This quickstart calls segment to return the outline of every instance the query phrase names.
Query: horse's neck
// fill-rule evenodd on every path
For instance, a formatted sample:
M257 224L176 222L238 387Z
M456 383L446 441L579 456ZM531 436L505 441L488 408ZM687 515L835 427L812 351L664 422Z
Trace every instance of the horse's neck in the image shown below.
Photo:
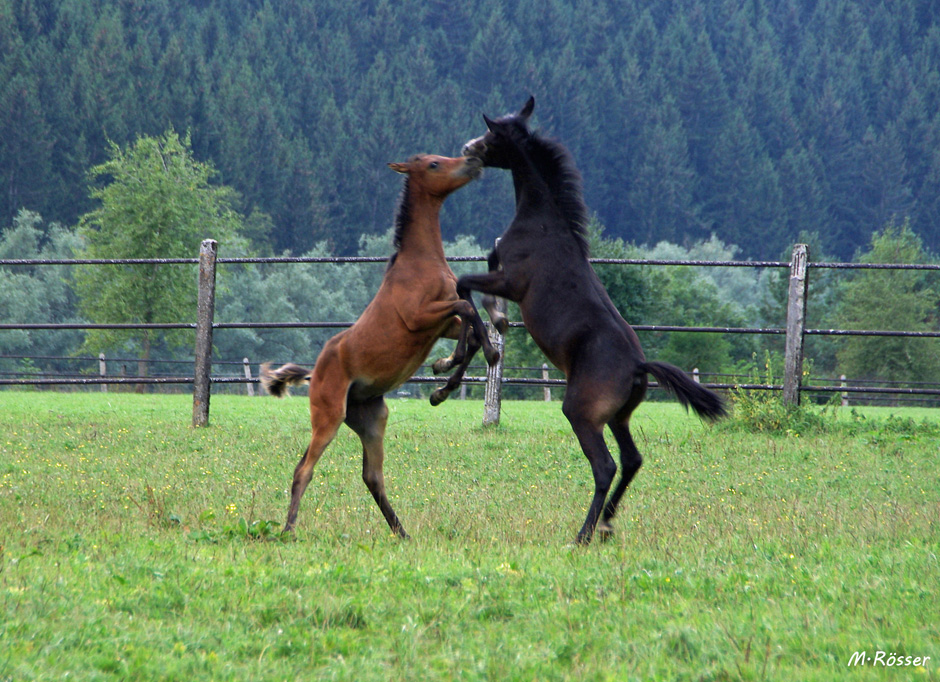
M528 156L522 156L520 160L513 165L511 169L516 199L516 214L523 213L531 214L549 211L555 212L556 207L550 188L544 178L535 168Z
M511 170L518 208L522 203L537 204L550 200L552 195L549 185L537 168L530 155L519 149L511 164Z
M444 253L439 218L442 200L426 196L413 196L411 197L410 218L409 222L401 237L401 244L398 250L399 257L434 258L445 259Z

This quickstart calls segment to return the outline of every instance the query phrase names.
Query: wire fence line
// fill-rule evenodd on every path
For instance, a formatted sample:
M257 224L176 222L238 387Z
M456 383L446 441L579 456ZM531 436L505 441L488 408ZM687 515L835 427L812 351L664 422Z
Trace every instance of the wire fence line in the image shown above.
M166 372L156 375L140 376L126 373L94 375L80 370L55 372L50 378L48 372L22 370L14 372L0 372L0 385L57 386L65 384L92 386L151 384L156 385L179 385L192 384L194 377L189 373L171 374ZM866 394L865 401L878 401L873 396L883 395L903 397L920 395L935 396L940 395L940 384L932 382L906 382L882 380L852 379L842 377L814 377L815 384L801 386L802 393L853 393ZM762 390L781 391L784 385L778 383L756 382L751 374L700 372L696 370L692 375L704 385L719 390ZM521 366L504 366L505 371L524 372L538 376L512 376L503 378L503 384L513 386L564 388L566 381L561 378L546 378L547 364L541 367ZM106 363L135 366L140 364L177 366L191 368L194 360L164 359L145 359L134 357L107 357ZM22 361L45 360L69 361L90 365L101 361L101 356L43 356L0 354L0 360L18 360ZM246 377L239 372L231 375L219 374L211 376L212 384L229 385L258 385L260 381L256 373ZM487 382L485 365L470 365L464 381L472 385L481 385ZM212 359L212 366L244 369L245 365L256 368L262 363L244 360ZM439 377L417 374L405 384L437 384L443 380ZM298 362L298 364L312 366L316 359ZM651 382L651 389L659 388L655 382ZM273 361L274 366L287 361ZM903 402L913 402L908 398ZM927 402L937 402L931 398Z
M150 329L197 329L197 323L0 323L0 330L88 330L108 329L119 330ZM636 331L667 332L694 332L759 335L786 335L786 329L782 328L729 327L715 326L637 325L630 325ZM341 329L351 327L355 322L349 321L341 322L237 322L227 323L213 322L211 326L215 329ZM851 330L807 328L802 332L806 335L929 338L940 338L940 331ZM509 328L524 328L524 324L520 322L510 322Z
M639 259L589 258L592 264L667 266L713 267L785 268L790 266L790 261L709 260ZM180 264L199 265L199 258L87 259L0 259L0 266L85 265L168 265ZM278 257L220 257L215 260L219 264L255 264L326 263L339 264L362 263L387 263L388 257L382 256L282 256ZM809 269L876 269L899 270L940 270L940 264L902 264L835 262L818 261L806 264ZM447 262L486 262L486 256L447 256Z
M244 364L237 361L223 361L211 358L211 335L214 330L240 329L343 329L352 325L353 321L280 322L268 321L216 322L213 315L216 265L320 263L336 264L385 263L388 257L355 256L351 257L315 256L287 257L217 257L217 242L205 240L198 258L88 259L0 259L1 267L162 265L198 265L200 270L199 309L196 322L148 323L89 323L1 322L0 330L78 330L193 329L203 349L192 361L170 361L197 366L192 376L124 377L106 376L0 376L0 386L32 385L53 386L59 385L190 384L194 385L194 403L205 403L205 414L197 417L194 406L194 423L207 423L209 387L213 384L256 384L258 380L248 372L241 376L211 375L213 366ZM812 269L873 270L940 270L940 264L843 263L809 262L806 245L795 245L791 261L739 261L593 258L591 263L624 266L789 268L790 272L786 328L653 325L632 325L635 331L773 335L786 337L784 377L780 384L740 381L741 377L733 377L731 381L707 381L702 384L720 391L733 388L783 391L785 400L799 403L800 393L859 393L904 396L940 396L940 388L931 385L915 386L865 385L861 383L830 380L824 385L803 386L803 339L808 336L939 338L940 331L814 329L804 327L808 290L807 272ZM507 385L542 387L564 387L564 380L541 377L506 377L499 371L500 382ZM457 256L446 258L450 262L486 262L485 256ZM408 383L441 382L439 377L415 376ZM487 377L471 376L464 379L469 385L486 383ZM524 328L522 322L513 322L511 328ZM124 362L139 362L129 358Z

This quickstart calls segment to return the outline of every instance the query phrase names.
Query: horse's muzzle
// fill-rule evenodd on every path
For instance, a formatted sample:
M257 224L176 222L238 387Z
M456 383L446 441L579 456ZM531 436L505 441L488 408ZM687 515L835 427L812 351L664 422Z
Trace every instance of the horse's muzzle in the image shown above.
M469 141L463 146L462 155L469 157L482 158L486 150L486 146L482 137L480 137Z
M464 173L473 179L479 178L483 173L483 160L477 156L464 154L465 162L465 168Z

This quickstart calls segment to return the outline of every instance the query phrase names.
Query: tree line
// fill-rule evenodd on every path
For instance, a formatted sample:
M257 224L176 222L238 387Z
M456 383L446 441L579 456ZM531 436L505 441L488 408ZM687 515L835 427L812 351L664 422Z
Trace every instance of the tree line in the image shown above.
M69 227L95 208L97 199L87 192L87 172L107 160L110 147L173 130L188 136L194 157L219 171L213 182L234 189L233 208L245 217L243 235L258 253L305 253L321 245L336 255L356 254L359 236L385 233L398 187L384 165L421 151L455 154L463 141L481 132L480 112L496 115L518 107L530 92L540 101L537 125L568 143L584 176L586 199L609 238L652 248L662 240L688 249L715 236L747 258L780 258L800 234L819 245L818 254L846 261L870 246L872 234L891 222L908 225L928 252L940 247L940 5L924 0L757 0L748 3L671 0L651 4L634 0L483 0L471 3L371 0L202 0L182 4L162 0L0 0L0 224L7 231L22 208ZM512 210L507 177L493 172L479 186L455 196L445 214L449 240L466 234L487 245L500 233Z
M111 144L108 160L91 169L89 191L99 204L69 228L22 209L0 236L0 259L138 258L194 258L204 237L218 238L222 257L257 255L250 238L249 219L235 209L239 197L226 186L215 183L213 166L196 160L189 139L171 131L158 138L143 137L127 147ZM125 265L0 266L0 319L7 322L178 323L196 319L195 265ZM784 327L788 273L781 269L595 265L617 308L631 324L651 325L737 327ZM343 264L321 263L291 264L221 264L217 279L216 322L351 322L357 318L377 290L384 270L382 263ZM936 271L863 270L848 272L811 270L808 327L918 331L936 329L940 294ZM194 347L191 330L0 330L0 372L67 369L69 356L105 354L165 360L190 358ZM806 366L814 377L844 373L855 379L940 382L940 354L933 339L851 337L840 339L808 337ZM761 336L694 332L640 332L646 356L711 373L743 373L781 362L781 339ZM333 329L224 329L214 336L216 359L312 363ZM643 248L607 235L596 216L589 228L591 252L598 258L739 261L740 249L713 236L684 246L665 241ZM909 222L887 222L858 256L862 263L924 263L932 260ZM545 359L522 328L510 330L506 361L510 367L539 367ZM391 251L391 228L384 233L357 235L357 255L388 256ZM449 256L481 256L486 252L473 237L462 235L444 243ZM482 270L482 262L453 264L458 274ZM331 247L322 241L303 255L329 256ZM448 342L442 342L434 357L449 354ZM147 376L149 363L143 361L138 374ZM510 319L521 319L513 306Z

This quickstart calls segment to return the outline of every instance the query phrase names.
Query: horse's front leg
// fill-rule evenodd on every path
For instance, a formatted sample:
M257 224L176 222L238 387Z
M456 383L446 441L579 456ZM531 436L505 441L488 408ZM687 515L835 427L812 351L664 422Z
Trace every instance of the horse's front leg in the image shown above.
M457 293L462 299L471 300L471 291L478 291L484 294L484 300L491 300L496 297L518 302L521 297L520 293L507 278L504 271L500 270L495 272L478 274L464 275L459 278L457 284Z
M484 294L482 303L495 327L500 334L505 334L509 327L508 319L504 312L500 310L497 297L504 298L518 302L519 297L513 289L501 268L498 254L495 248L487 257L488 273L464 275L458 278L457 285L457 293L459 297L467 302L476 309L473 303L472 291L479 291ZM477 333L477 337L483 347L488 363L492 365L488 351L491 346L488 333L484 329L482 334ZM460 352L461 339L456 352Z
M503 272L499 270L499 260L494 249L488 258L489 272L485 274L463 276L458 279L457 292L461 299L472 305L472 291L477 290L485 292L483 303L494 325L502 335L508 328L508 320L503 312L499 310L497 297L518 300ZM457 370L449 379L445 386L435 391L431 397L432 405L440 404L459 386L470 362L480 346L477 336L468 337L469 326L465 324L461 331L461 339L451 358L461 356L461 344L469 343L464 357ZM490 344L489 335L486 331L483 336L486 343L483 347L486 354L486 346Z
M399 308L399 314L409 331L415 332L425 330L439 325L450 316L459 316L463 321L465 325L472 325L474 333L483 349L488 364L495 364L499 358L499 352L491 345L484 323L472 301L460 299L454 301L446 301L440 300L432 302L420 310L403 311ZM462 362L466 352L466 339L462 338L455 352L455 362ZM461 332L462 337L467 336Z
M434 391L430 397L430 402L432 406L438 405L446 400L452 392L460 386L470 363L480 347L474 336L469 335L467 352L454 373L449 378L444 386Z
M481 317L471 299L463 299L459 303L464 312L458 312L465 321L454 354L456 363L463 364L467 362L469 333L472 327L473 335L476 341L475 345L477 349L482 347L485 359L488 365L494 365L499 361L500 353L493 346L489 338L489 334Z
M505 335L509 327L509 322L508 318L503 310L501 310L500 298L485 293L482 298L482 304L494 326L501 335Z
M509 325L507 317L499 302L498 297L490 294L484 294L482 298L482 305L487 312L492 322L500 334L505 335ZM487 257L488 272L491 273L497 272L500 268L500 261L497 250L493 249Z
M457 356L460 350L460 343L458 343L451 354L447 357L439 359L432 364L432 370L435 375L446 372L458 365L464 360L463 356ZM440 337L450 339L461 341L466 345L466 339L469 329L460 317L455 316L450 328Z

